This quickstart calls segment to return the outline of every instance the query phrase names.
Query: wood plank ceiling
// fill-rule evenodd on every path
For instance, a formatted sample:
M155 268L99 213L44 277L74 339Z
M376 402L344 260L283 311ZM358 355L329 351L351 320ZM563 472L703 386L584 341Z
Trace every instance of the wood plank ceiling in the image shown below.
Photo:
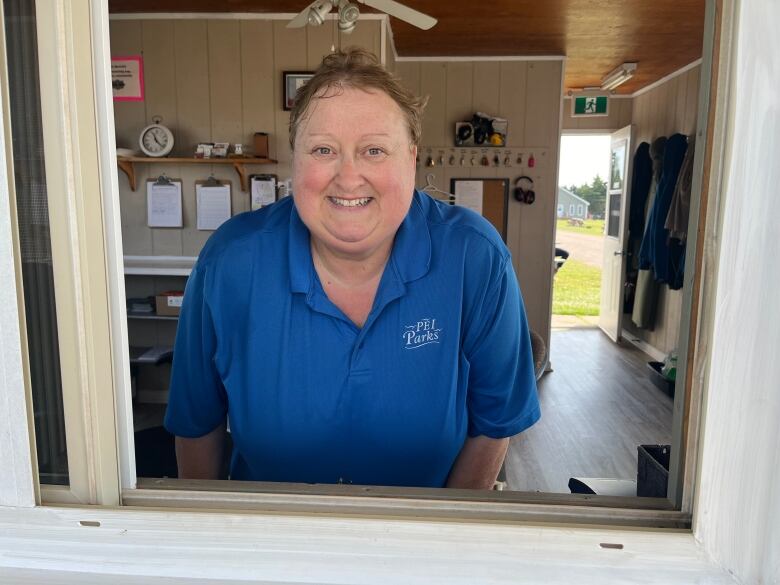
M438 19L438 25L425 32L394 18L391 23L397 54L402 57L462 57L567 55L565 83L566 90L598 85L605 75L626 60L639 62L636 76L619 88L618 93L629 94L656 81L701 57L704 25L704 0L523 0L492 0L485 2L470 0L405 0L406 4ZM155 12L236 12L291 13L299 11L308 5L308 0L109 0L110 13ZM362 12L372 11L359 4Z

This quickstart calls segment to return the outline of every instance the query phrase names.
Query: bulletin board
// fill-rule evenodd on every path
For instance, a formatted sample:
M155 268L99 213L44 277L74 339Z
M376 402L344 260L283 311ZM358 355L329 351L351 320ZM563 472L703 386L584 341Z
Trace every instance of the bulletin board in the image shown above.
M510 180L506 178L452 178L450 184L450 192L455 195L455 203L459 205L459 196L465 191L475 205L464 205L480 212L496 229L506 243L509 193L509 186Z

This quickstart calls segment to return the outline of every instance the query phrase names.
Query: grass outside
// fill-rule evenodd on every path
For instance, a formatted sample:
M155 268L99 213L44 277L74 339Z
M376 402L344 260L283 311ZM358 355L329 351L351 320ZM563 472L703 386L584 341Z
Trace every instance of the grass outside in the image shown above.
M576 260L569 258L555 276L553 291L553 314L560 315L598 315L600 307L601 270Z
M582 227L574 226L569 224L567 219L557 219L557 230L561 231L565 231L597 236L603 236L604 232L604 219L600 220L590 219L584 220Z

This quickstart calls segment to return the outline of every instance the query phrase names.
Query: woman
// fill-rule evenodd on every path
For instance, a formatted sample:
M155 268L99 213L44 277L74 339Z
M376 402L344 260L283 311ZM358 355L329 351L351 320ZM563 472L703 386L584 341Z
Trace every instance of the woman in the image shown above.
M233 444L231 479L474 488L491 488L504 458L510 437L533 424L539 416L527 323L509 254L499 236L484 219L466 210L442 205L414 189L415 163L421 131L422 101L407 91L364 50L355 49L328 55L315 75L299 93L289 121L293 155L293 196L256 212L239 215L222 226L206 244L189 279L177 335L166 427L177 436L177 456L181 478L218 478L228 418Z

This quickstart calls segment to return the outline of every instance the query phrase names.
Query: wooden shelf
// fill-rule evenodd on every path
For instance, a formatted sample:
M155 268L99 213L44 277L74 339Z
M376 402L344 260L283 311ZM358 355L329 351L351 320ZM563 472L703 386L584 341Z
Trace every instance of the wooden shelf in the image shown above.
M154 164L203 164L232 165L239 176L242 191L248 191L248 175L245 165L264 165L277 164L277 160L265 158L205 158L183 157L165 157L159 158L135 156L131 157L117 156L118 167L127 175L132 190L136 192L137 186L135 163Z

